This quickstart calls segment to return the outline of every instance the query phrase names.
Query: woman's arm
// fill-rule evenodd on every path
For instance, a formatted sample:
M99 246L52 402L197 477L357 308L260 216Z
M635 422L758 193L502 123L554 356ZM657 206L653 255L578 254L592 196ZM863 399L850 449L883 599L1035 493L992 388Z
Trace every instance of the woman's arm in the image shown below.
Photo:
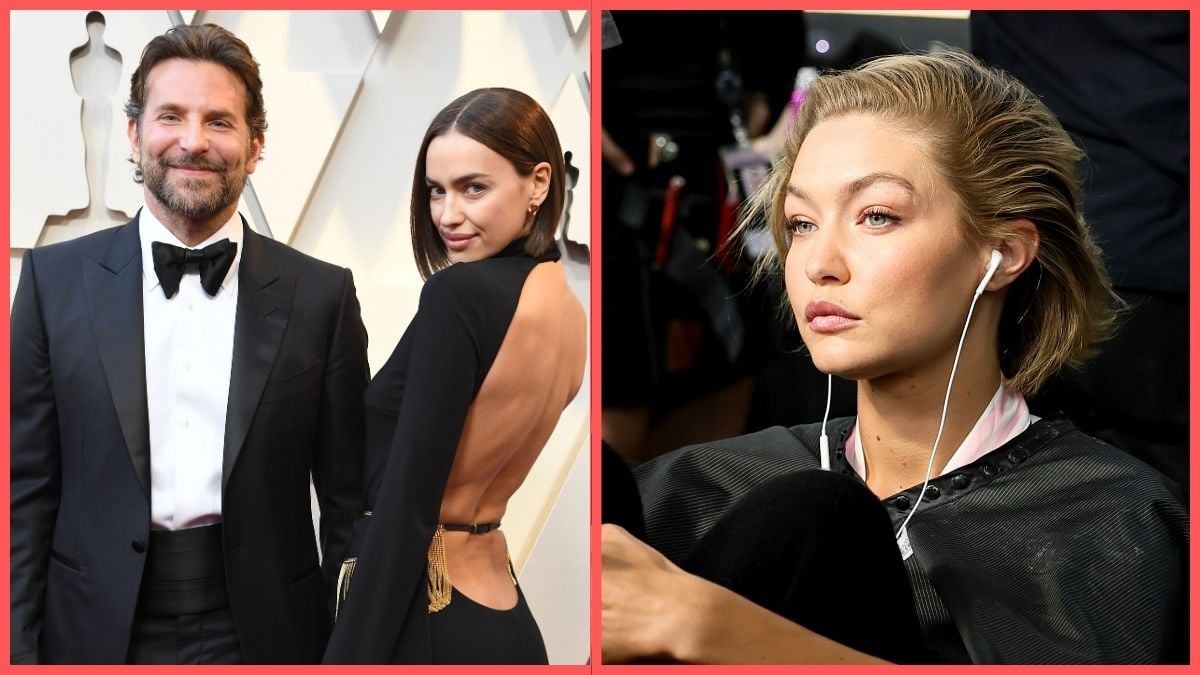
M485 339L490 288L470 266L453 266L431 277L422 289L418 309L404 336L411 341L402 401L386 465L351 580L324 658L326 663L383 663L427 659L428 642L405 630L411 617L425 616L427 603L422 585L428 547L438 520L442 498L465 420L481 374L494 356L493 340Z
M607 663L654 660L718 664L878 664L886 662L841 645L771 612L718 585L684 571L649 546L630 535L617 525L602 525L602 662Z

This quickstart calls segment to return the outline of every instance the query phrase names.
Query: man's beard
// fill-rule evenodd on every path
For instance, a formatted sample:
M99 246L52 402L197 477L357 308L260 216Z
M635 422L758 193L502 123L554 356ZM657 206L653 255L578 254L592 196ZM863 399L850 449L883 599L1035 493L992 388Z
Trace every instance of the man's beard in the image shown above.
M156 159L147 157L140 165L144 184L161 204L170 212L191 220L205 220L214 217L238 200L246 182L247 174L236 169L231 170L228 163L209 161L200 158L160 156ZM170 166L208 169L213 171L212 178L216 178L216 186L209 186L210 178L194 179L176 177L174 183L167 178L167 171Z

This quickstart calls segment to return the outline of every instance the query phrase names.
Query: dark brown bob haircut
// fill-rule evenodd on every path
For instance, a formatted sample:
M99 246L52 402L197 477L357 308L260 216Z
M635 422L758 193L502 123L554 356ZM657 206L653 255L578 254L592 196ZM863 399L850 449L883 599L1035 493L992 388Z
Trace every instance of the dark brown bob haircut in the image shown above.
M555 129L547 113L533 98L519 91L506 88L484 88L471 91L454 100L436 115L425 134L418 153L414 174L411 201L411 238L417 267L424 280L449 264L448 252L432 218L426 179L426 155L431 141L436 137L455 131L482 144L508 160L522 178L531 175L537 163L546 162L551 165L551 177L547 195L536 215L524 249L532 256L541 256L554 245L555 232L563 209L565 194L565 175L564 158Z

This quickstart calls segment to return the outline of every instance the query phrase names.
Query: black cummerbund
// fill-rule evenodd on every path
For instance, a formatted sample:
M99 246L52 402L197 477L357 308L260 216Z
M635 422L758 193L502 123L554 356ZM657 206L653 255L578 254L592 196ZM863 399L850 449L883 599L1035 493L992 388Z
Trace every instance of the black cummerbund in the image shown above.
M207 612L227 607L229 603L223 560L221 525L217 524L175 531L151 530L137 611L148 616L170 616Z

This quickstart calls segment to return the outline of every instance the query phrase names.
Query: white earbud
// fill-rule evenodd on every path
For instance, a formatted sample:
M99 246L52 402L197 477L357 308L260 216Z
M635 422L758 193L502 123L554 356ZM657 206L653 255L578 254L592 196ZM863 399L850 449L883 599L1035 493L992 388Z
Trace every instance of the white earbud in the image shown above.
M981 295L985 288L992 278L1000 265L1003 261L1003 254L998 250L994 248L991 252L991 257L983 278L977 288L974 295L977 297Z

